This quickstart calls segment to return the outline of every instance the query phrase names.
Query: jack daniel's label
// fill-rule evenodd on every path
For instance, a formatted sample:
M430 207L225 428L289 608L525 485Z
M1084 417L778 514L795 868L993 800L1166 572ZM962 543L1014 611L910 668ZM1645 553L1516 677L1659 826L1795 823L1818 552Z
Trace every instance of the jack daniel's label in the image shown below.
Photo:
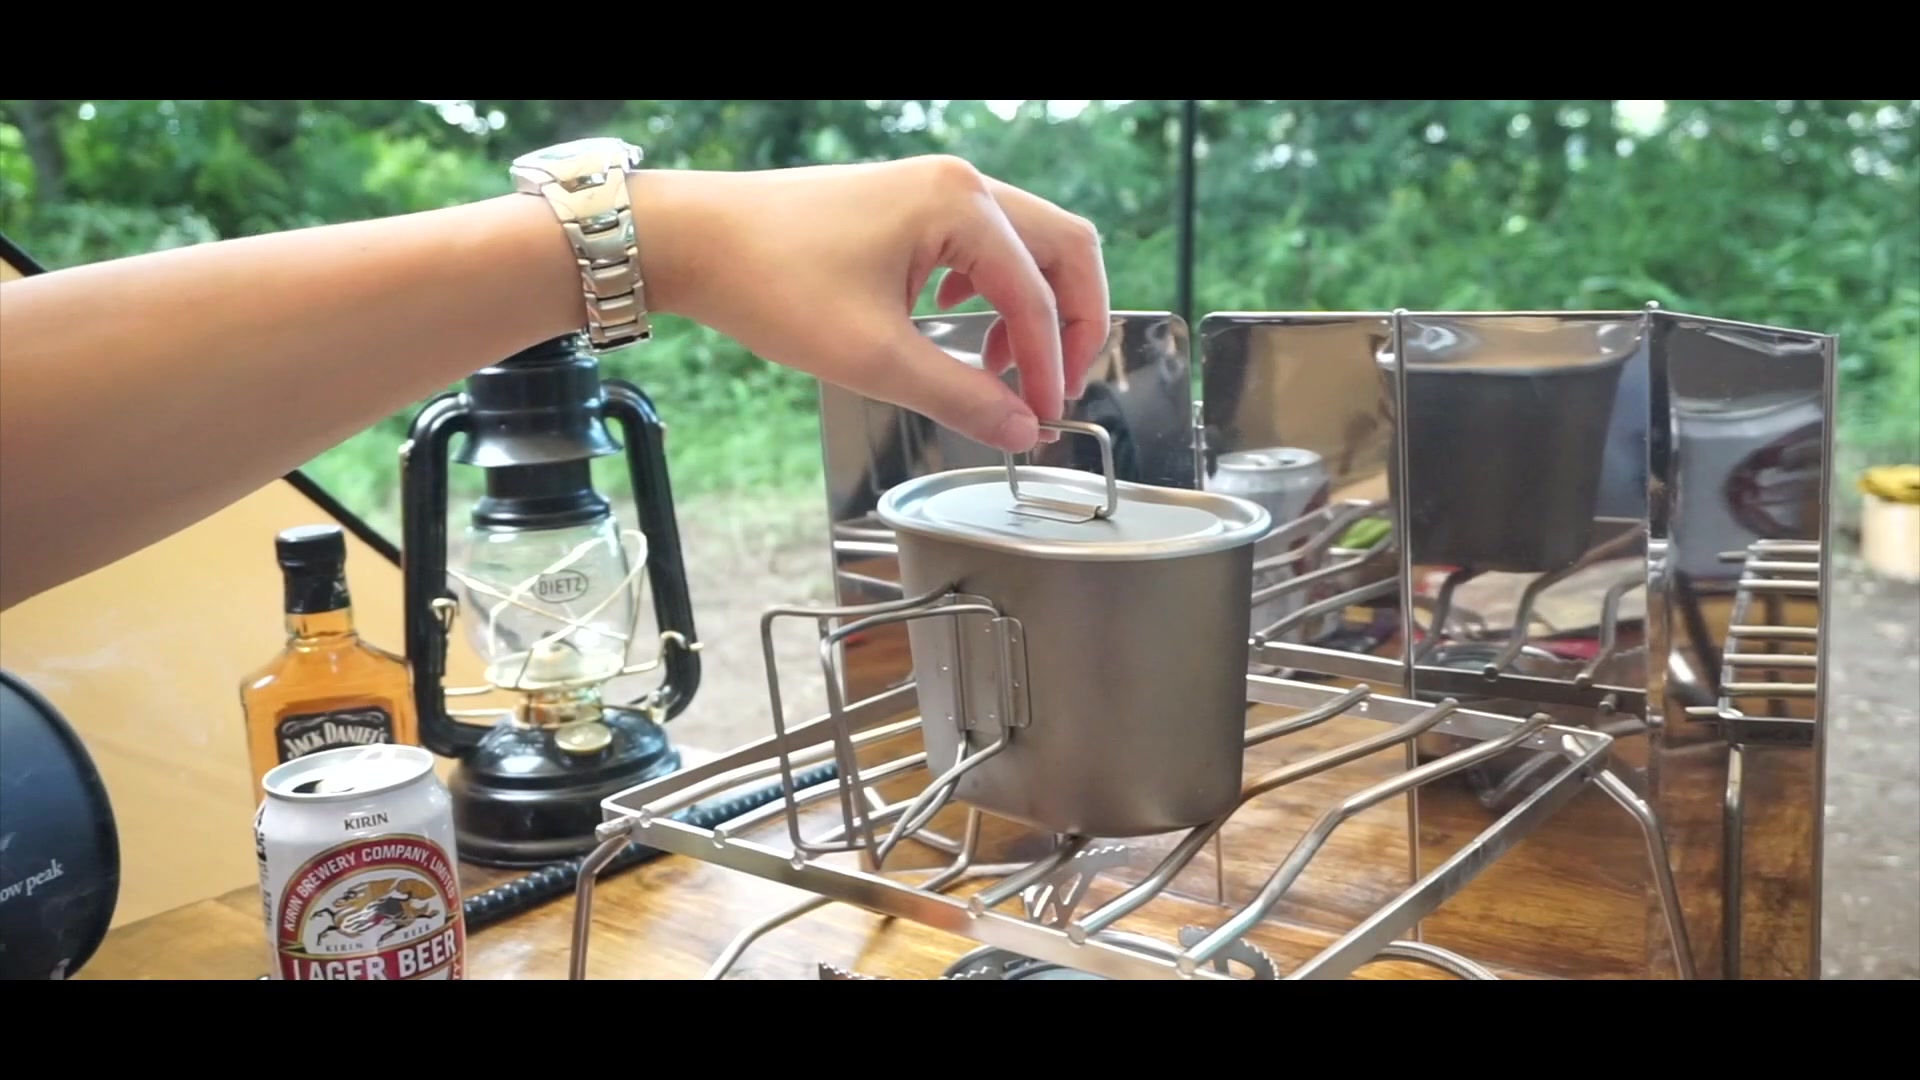
M276 724L275 739L279 761L283 763L320 751L342 747L394 743L393 720L389 710L377 705L363 705L317 712L292 713L282 716Z
M285 882L274 909L270 910L280 978L292 981L460 980L464 978L464 917L453 861L439 845L424 835L388 834L330 846L299 866Z

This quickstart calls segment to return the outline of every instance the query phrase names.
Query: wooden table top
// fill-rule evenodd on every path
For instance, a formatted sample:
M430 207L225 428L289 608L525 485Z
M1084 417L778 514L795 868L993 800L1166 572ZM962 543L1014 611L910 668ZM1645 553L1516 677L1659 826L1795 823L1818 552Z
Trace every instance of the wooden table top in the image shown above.
M1426 922L1426 940L1477 960L1506 977L1643 977L1658 929L1648 917L1643 851L1629 820L1597 790L1587 790ZM799 890L691 858L669 855L605 879L597 887L588 976L594 979L700 979L737 933L807 897ZM1396 799L1361 814L1341 828L1253 939L1285 971L1306 960L1411 883L1405 799ZM160 914L117 929L78 977L90 979L257 979L269 966L258 888L247 888ZM935 978L975 943L953 935L835 903L760 937L730 970L731 979L816 979L822 961L866 976ZM1236 906L1252 896L1314 818L1340 797L1405 768L1397 747L1273 792L1243 809L1223 832L1227 896ZM573 902L571 893L469 935L470 979L563 979L568 973ZM1172 943L1182 925L1217 926L1232 912L1206 898L1218 880L1210 848L1174 884L1190 897L1163 896L1115 927ZM1422 789L1422 862L1424 870L1495 819L1463 784ZM1344 717L1250 750L1249 773L1293 761L1380 730L1373 720ZM1081 911L1117 894L1155 862L1173 838L1153 838L1136 851L1127 866L1098 879ZM1004 830L985 844L995 862L1039 856L1032 837ZM1452 978L1420 964L1381 962L1361 968L1356 978ZM466 865L462 883L469 896L518 875ZM936 869L952 857L908 843L897 860ZM935 819L931 827L956 837L964 811L954 806ZM1286 716L1286 709L1249 709L1250 725ZM962 897L986 883L976 879L950 891ZM900 741L887 756L917 747Z
M1589 785L1421 924L1422 940L1464 955L1506 978L1671 978L1671 957L1639 827L1605 793ZM1450 777L1419 789L1418 851L1409 842L1407 798L1390 799L1343 824L1252 938L1284 972L1307 960L1412 884L1414 864L1425 874L1494 822L1504 810L1488 810L1464 777ZM596 893L589 979L700 979L738 933L808 897L801 891L693 858L668 855L601 880ZM1317 817L1341 798L1406 769L1406 752L1395 747L1268 793L1241 809L1222 832L1223 866L1206 849L1163 895L1114 927L1172 943L1183 926L1217 927L1254 894ZM1656 754L1643 734L1615 742L1616 765L1643 768L1658 758L1658 795L1701 978L1718 978L1720 845L1726 749L1705 733L1675 730ZM944 932L833 903L762 935L729 970L730 979L817 979L821 962L864 975L901 979L935 978L975 943ZM119 927L77 977L91 979L258 979L270 962L258 888L248 887ZM574 904L570 894L469 933L470 979L561 979L567 976ZM1814 907L1804 889L1753 890L1747 915L1751 978L1804 977L1805 957L1769 954L1768 939L1795 941ZM1783 882L1800 882L1790 863L1803 858L1819 805L1786 792L1759 802L1775 820L1749 823L1746 858ZM1348 715L1250 749L1248 776L1375 734L1378 721ZM1133 841L1127 864L1097 878L1080 910L1089 910L1141 879L1177 837ZM1747 764L1751 789L1803 786L1814 755L1797 752L1757 756ZM980 862L1029 861L1045 853L1032 836L989 821ZM899 665L863 664L877 678L905 674L905 634L887 626L847 645L850 650L898 653ZM1380 961L1357 970L1355 978L1452 978L1424 965ZM909 842L888 863L938 869L952 857ZM468 865L461 870L468 896L521 875ZM862 754L863 766L919 749L917 732ZM919 771L876 786L889 801L909 797L927 778ZM929 827L958 837L964 810L952 806ZM1261 705L1247 711L1249 727L1286 717L1291 711ZM808 833L816 833L838 814L828 802L809 812ZM1724 631L1725 602L1706 603L1716 634ZM877 682L848 688L856 700L885 689ZM985 884L976 878L949 891L963 897ZM755 840L785 829L777 818ZM1212 899L1224 884L1226 906Z

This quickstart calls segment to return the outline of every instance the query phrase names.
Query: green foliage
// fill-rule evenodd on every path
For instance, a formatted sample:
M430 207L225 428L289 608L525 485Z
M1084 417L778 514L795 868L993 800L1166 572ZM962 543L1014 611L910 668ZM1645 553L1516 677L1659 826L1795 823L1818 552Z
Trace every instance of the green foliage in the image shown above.
M1670 308L1840 334L1842 441L1853 454L1920 459L1920 191L1913 101L1270 101L1201 102L1195 314L1224 309L1617 308L1657 301ZM557 140L616 132L643 144L653 165L717 169L757 168L950 152L1081 213L1101 226L1115 307L1165 309L1174 303L1178 102L780 101L84 101L0 100L0 228L53 267L275 229L425 209L503 191L506 159ZM646 387L666 417L678 492L795 490L819 483L815 385L807 377L761 362L710 330L663 318L654 344L609 357L607 368ZM311 468L352 505L378 514L392 496L409 408L325 455Z

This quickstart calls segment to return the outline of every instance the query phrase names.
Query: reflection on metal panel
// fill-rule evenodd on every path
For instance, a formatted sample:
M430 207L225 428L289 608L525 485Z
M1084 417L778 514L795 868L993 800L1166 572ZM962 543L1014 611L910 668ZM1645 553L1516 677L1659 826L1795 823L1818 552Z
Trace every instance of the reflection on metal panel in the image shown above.
M1495 965L1606 977L1804 978L1817 976L1825 655L1821 632L1835 343L1823 335L1664 312L1652 306L1635 312L1217 313L1198 322L1199 401L1191 400L1185 325L1165 313L1120 313L1087 395L1070 412L1109 430L1121 479L1231 492L1267 504L1276 521L1257 549L1249 671L1379 690L1607 733L1612 773L1529 841L1549 852L1527 868L1490 867L1504 944L1490 947L1473 916L1436 911L1423 925L1426 941ZM827 387L821 403L840 605L900 599L891 535L869 516L881 494L898 482L943 469L999 464L999 455L906 411ZM1565 761L1529 745L1490 756L1407 799L1414 874L1430 874L1461 854L1434 837L1467 835L1528 803ZM849 701L911 680L905 637L885 645L880 628L840 644ZM959 361L978 365L992 314L919 319L920 330ZM1433 762L1468 745L1438 727L1412 741L1411 762ZM1039 462L1097 471L1086 439L1041 447ZM1525 902L1537 873L1560 874L1553 911Z

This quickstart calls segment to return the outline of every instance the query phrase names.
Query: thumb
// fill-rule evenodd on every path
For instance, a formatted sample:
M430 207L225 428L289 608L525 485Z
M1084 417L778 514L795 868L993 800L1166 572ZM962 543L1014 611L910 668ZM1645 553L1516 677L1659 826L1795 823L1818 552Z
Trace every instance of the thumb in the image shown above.
M959 361L909 325L896 340L892 362L873 365L863 385L852 385L848 388L914 411L965 437L1012 454L1033 449L1040 433L1034 411L998 377Z

